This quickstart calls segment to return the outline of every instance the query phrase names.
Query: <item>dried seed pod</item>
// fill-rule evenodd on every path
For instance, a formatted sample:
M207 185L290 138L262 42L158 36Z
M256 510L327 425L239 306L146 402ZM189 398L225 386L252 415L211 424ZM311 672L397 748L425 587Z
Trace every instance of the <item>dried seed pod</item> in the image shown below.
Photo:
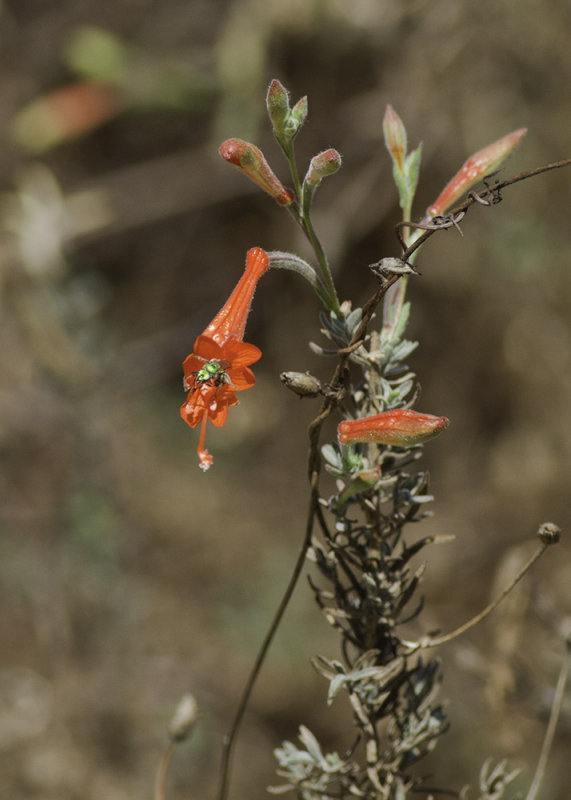
M283 385L301 397L318 397L322 392L321 382L307 372L304 373L292 371L289 371L280 373L280 379Z
M543 522L540 526L536 534L543 544L548 545L559 543L562 532L561 528L554 523L550 522Z

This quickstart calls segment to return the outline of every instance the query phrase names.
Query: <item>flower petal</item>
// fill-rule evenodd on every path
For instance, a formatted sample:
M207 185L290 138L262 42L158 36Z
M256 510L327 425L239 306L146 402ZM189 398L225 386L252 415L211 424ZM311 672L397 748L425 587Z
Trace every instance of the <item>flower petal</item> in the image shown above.
M189 426L193 428L198 426L207 412L206 407L195 402L193 397L189 396L186 401L181 405L180 412L182 418Z
M258 361L262 355L262 351L256 346L250 343L242 342L232 338L227 341L223 348L224 358L232 364L232 367L239 367L248 366Z
M196 375L205 364L204 360L198 357L193 352L183 361L184 385L185 391L189 391L193 386L195 382L194 379Z
M219 387L209 406L208 416L212 424L216 427L220 427L225 424L227 417L229 406L234 406L238 404L238 400L232 390L228 386Z
M194 353L202 358L206 361L209 361L213 359L220 359L224 358L222 349L216 341L207 335L202 334L196 338L194 345Z
M247 367L231 368L227 373L232 387L236 391L243 391L252 387L255 383L255 377L252 371Z

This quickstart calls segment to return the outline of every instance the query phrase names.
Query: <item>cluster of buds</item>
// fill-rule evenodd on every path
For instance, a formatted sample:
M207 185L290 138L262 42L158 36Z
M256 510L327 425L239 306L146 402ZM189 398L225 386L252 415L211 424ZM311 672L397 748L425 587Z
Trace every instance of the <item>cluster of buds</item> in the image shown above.
M308 112L308 105L307 96L302 97L291 109L289 99L289 93L279 80L273 79L269 86L266 98L266 105L269 117L273 128L274 136L284 151L288 151L293 140L306 120Z

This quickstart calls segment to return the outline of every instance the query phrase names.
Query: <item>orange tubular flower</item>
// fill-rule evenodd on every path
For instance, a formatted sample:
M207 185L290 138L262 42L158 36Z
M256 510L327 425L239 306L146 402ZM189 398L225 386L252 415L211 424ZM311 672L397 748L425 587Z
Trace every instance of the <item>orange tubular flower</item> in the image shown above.
M255 384L255 378L249 366L258 361L262 354L259 348L252 344L242 342L247 319L257 282L269 266L268 255L260 248L254 248L248 251L245 272L224 306L195 342L193 352L183 361L184 389L189 393L181 409L181 416L190 427L202 426L198 448L199 466L205 471L212 465L213 459L204 446L207 419L216 427L222 427L226 421L229 407L239 404L235 392L247 390Z
M420 413L409 409L396 409L390 411L386 411L374 416L353 420L344 421L338 424L338 439L341 444L351 444L363 442L368 442L401 447L407 447L428 441L448 427L449 421L446 417Z

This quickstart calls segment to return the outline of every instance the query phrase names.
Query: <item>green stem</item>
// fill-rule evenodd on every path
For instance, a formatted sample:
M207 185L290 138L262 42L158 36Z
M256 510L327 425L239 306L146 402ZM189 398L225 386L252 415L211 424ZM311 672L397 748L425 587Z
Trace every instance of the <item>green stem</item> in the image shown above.
M310 205L311 195L308 191L303 199L301 210L304 227L304 231L315 253L321 268L323 277L326 283L329 293L331 301L330 310L340 316L340 305L328 260L324 250L314 230L310 214Z
M300 226L313 249L318 262L321 268L323 278L327 287L328 294L327 309L340 316L340 304L327 257L323 248L315 232L311 219L310 211L311 193L305 192L300 179L294 152L293 140L286 149L282 145L282 150L288 162L299 205L292 204L287 208Z

